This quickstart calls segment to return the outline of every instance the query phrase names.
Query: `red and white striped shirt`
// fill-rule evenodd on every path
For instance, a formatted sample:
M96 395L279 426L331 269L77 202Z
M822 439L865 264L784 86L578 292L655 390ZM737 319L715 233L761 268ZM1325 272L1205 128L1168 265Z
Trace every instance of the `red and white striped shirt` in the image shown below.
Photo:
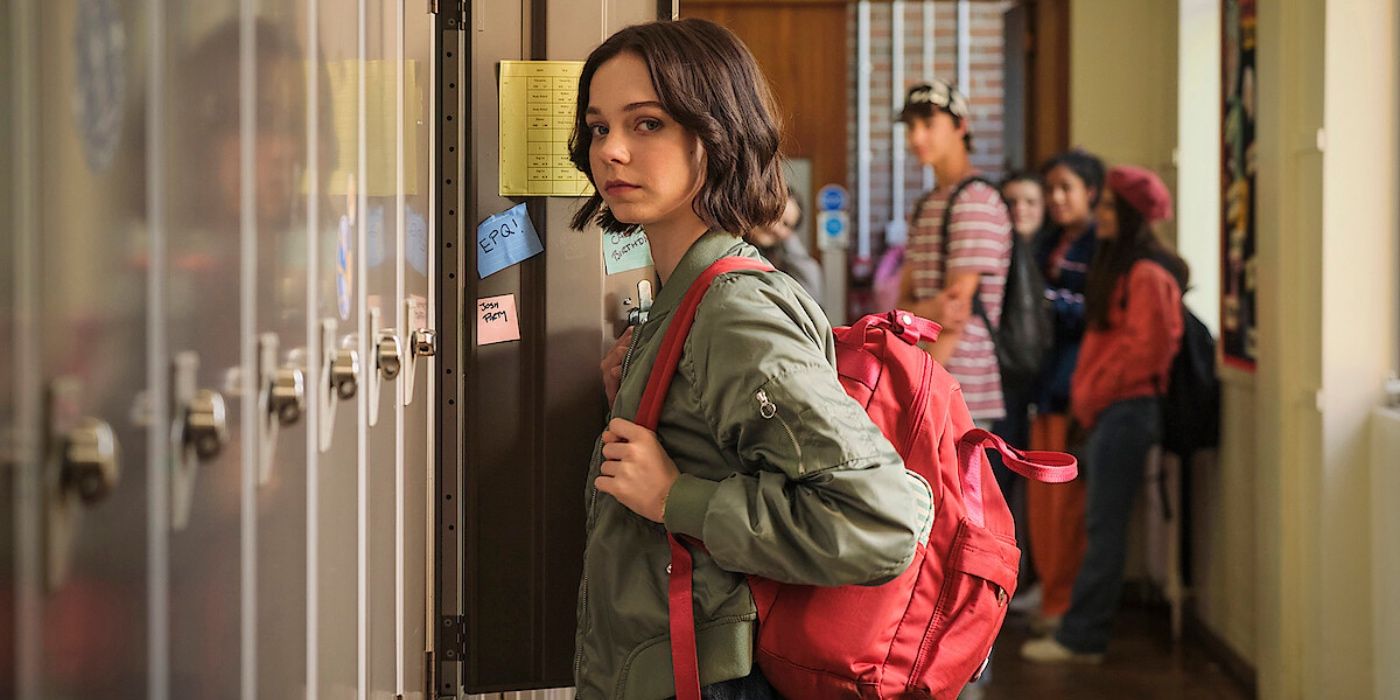
M1013 234L1009 212L996 189L982 182L974 182L965 187L952 207L945 263L942 237L943 219L948 206L947 198L956 186L938 189L922 200L913 217L907 253L915 299L931 298L941 291L949 274L976 272L980 274L979 297L993 326L1000 323ZM972 418L977 421L997 420L1005 416L1004 400L994 342L985 323L975 313L967 322L959 344L945 366L959 382Z

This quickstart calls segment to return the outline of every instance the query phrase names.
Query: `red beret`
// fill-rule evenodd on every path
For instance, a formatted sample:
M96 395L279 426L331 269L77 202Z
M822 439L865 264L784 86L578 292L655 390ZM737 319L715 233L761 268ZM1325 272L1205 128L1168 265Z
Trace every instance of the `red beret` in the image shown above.
M1115 166L1108 172L1107 184L1117 197L1126 201L1141 213L1149 223L1172 219L1172 195L1158 175L1147 169L1134 166Z

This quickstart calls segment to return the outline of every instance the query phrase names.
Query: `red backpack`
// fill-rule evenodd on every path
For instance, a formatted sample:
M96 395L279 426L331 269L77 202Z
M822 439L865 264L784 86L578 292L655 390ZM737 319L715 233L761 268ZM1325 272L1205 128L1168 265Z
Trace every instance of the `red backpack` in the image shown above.
M888 311L835 330L838 376L847 393L860 403L910 468L925 478L933 489L934 518L928 541L919 545L907 571L881 586L824 587L784 584L750 575L749 584L760 616L756 661L776 691L789 698L952 698L983 670L1016 586L1020 553L1015 542L1012 517L990 469L983 447L999 450L1009 468L1029 478L1055 483L1073 480L1078 472L1073 456L1050 452L1019 452L988 431L975 429L957 382L917 344L936 339L940 326L905 311ZM709 267L689 289L669 325L638 410L637 423L653 431L697 308L715 276L736 270L773 270L760 260L724 257ZM684 543L672 534L669 600L672 655L678 700L700 700L691 584L692 558Z

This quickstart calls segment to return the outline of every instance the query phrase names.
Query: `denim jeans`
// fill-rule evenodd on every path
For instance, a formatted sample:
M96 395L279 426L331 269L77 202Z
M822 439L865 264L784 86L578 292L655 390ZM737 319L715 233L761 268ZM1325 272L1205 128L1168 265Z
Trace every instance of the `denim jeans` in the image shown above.
M1086 480L1086 524L1087 550L1074 584L1070 607L1062 619L1056 638L1065 647L1080 653L1102 653L1107 649L1112 619L1118 605L1122 588L1127 546L1127 530L1135 499L1142 487L1146 460L1151 447L1161 438L1161 410L1158 397L1143 397L1118 402L1104 409L1090 435L1080 465L1080 476Z
M755 662L750 674L745 677L708 685L701 688L701 694L702 700L782 700L763 675Z

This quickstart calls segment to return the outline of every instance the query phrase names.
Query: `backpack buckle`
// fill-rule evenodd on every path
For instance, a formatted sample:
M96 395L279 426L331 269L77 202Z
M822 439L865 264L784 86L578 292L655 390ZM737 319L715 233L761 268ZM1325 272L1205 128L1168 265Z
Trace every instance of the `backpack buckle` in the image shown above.
M936 340L941 328L937 323L920 317L909 311L896 309L887 313L880 320L888 324L896 335L910 344L915 345L924 340L932 341Z

